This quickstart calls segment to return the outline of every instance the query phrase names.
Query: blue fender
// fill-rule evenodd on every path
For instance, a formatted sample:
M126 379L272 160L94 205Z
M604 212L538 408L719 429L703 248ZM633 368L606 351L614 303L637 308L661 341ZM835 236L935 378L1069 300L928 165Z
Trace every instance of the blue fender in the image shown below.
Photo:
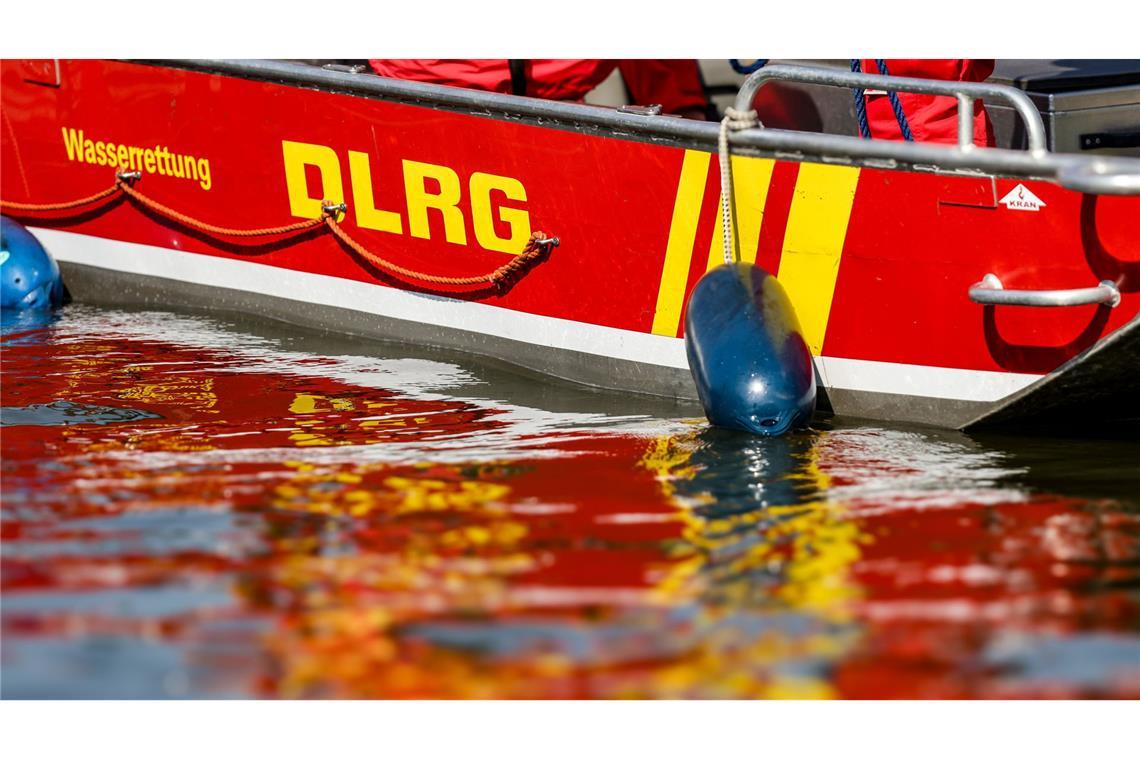
M35 237L22 224L0 215L0 307L6 310L44 310L58 306L63 302L64 289L58 265Z
M808 425L815 410L816 388L814 365L790 300L777 279L758 266L747 263L720 266L701 277L690 298L685 319L685 343L689 363L706 416L713 425L765 436L776 436Z

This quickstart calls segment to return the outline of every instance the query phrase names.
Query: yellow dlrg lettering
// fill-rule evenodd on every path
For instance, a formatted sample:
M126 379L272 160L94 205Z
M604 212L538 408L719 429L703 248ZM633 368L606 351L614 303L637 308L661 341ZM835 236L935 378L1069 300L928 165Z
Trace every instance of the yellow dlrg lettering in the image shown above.
M521 209L499 206L498 210L499 218L510 227L510 236L505 238L498 235L495 228L490 195L493 190L501 191L509 200L525 202L527 198L525 189L521 182L513 178L480 172L471 175L470 184L472 219L475 236L479 244L486 249L505 253L518 254L523 250L531 234L531 229L529 213Z
M320 145L288 141L282 141L287 190L290 203L290 211L293 216L304 218L319 218L322 214L321 201L326 199L335 204L343 203L344 194L340 166L336 152L331 148ZM305 166L316 166L321 176L321 194L315 198L308 195Z
M467 241L462 211L457 207L462 193L458 176L454 170L444 166L407 160L402 160L403 172L410 234L416 238L431 239L427 210L432 209L439 211L443 219L446 241L465 246ZM440 186L439 193L433 194L428 192L423 181L428 178L436 180Z
M375 203L369 157L367 153L349 150L350 183L352 187L353 201L352 209L358 226L370 229L399 234L403 232L401 218L398 213L376 208Z
M529 212L522 205L528 201L525 186L515 178L476 171L463 183L455 170L447 166L405 159L401 161L405 212L380 207L379 191L384 178L374 178L371 157L368 152L347 150L349 188L344 187L339 153L330 146L282 140L282 153L291 214L296 217L311 219L322 216L321 201L326 199L333 203L343 203L346 192L353 197L349 212L361 228L431 240L433 222L438 235L440 221L447 243L467 246L467 220L460 206L465 190L470 193L471 226L479 246L486 250L515 255L523 250L532 232ZM71 154L83 159L82 133L73 137L65 131L65 142ZM116 156L112 145L107 149L108 161L135 164L136 155ZM308 180L313 174L311 167L319 173L319 193L311 194ZM385 197L390 207L399 208L399 202L390 188ZM150 171L151 150L137 158ZM209 177L206 171L203 186L209 188ZM92 149L91 161L97 160ZM434 219L428 212L439 213Z

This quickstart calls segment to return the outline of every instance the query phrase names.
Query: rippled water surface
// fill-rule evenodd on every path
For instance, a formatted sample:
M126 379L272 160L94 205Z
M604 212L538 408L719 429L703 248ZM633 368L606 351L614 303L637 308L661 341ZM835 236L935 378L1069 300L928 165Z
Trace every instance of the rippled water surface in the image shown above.
M712 431L688 408L559 386L442 354L191 315L68 307L50 321L5 316L2 355L2 693L4 697L1140 697L1140 443L979 437L934 430L836 424L774 441Z

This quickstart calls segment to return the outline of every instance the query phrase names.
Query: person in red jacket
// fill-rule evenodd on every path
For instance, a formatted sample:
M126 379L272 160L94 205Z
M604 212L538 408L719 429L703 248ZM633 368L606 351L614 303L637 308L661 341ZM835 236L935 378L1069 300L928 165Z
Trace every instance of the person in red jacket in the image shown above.
M635 104L661 104L663 112L702 119L709 105L696 61L689 59L641 59L620 61L593 59L371 59L369 63L375 73L387 77L556 100L579 101L618 67Z
M915 142L957 143L957 102L954 97L917 94L899 92L898 96ZM881 72L875 60L867 59L861 61L862 72L871 74L888 73L892 76L925 78L949 81L982 82L993 73L995 60L943 59L886 59L887 72ZM899 124L887 95L883 92L866 91L866 107L871 136L876 139L904 140ZM975 100L974 105L974 139L976 146L995 146L993 127L982 102Z
M690 59L628 59L618 62L619 69L634 103L643 105L660 104L664 113L704 120L711 109L697 61Z

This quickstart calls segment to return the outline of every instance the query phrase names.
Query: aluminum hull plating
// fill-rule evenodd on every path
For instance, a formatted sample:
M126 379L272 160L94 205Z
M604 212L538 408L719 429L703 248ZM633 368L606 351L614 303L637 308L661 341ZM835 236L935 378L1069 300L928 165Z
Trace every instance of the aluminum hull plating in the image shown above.
M220 73L171 66L91 61L61 62L58 87L31 82L22 62L2 63L4 121L2 183L4 200L42 202L87 195L110 184L115 171L77 137L130 160L158 147L176 158L166 173L148 166L139 187L164 203L214 223L237 227L283 224L309 214L322 197L347 201L346 228L368 246L403 265L456 277L499 267L532 228L560 235L564 245L549 259L504 295L426 292L369 268L327 235L310 234L252 249L204 235L117 200L100 212L62 218L24 218L62 263L73 295L80 300L191 305L251 313L325 329L462 349L584 384L680 398L695 398L681 338L685 300L697 277L720 261L715 126L573 106L562 119L526 112L540 108L506 96L483 96L482 106L462 102L468 92L360 77L332 92L328 72L315 72L307 89L304 67L267 64ZM1132 321L1140 307L1140 243L1134 227L1140 199L1083 195L1042 179L805 162L755 145L743 145L734 161L744 257L776 273L797 305L830 407L839 414L959 427L979 418ZM968 288L991 271L1009 288L1072 288L1112 279L1123 294L1120 305L1052 309L980 306L968 300Z

